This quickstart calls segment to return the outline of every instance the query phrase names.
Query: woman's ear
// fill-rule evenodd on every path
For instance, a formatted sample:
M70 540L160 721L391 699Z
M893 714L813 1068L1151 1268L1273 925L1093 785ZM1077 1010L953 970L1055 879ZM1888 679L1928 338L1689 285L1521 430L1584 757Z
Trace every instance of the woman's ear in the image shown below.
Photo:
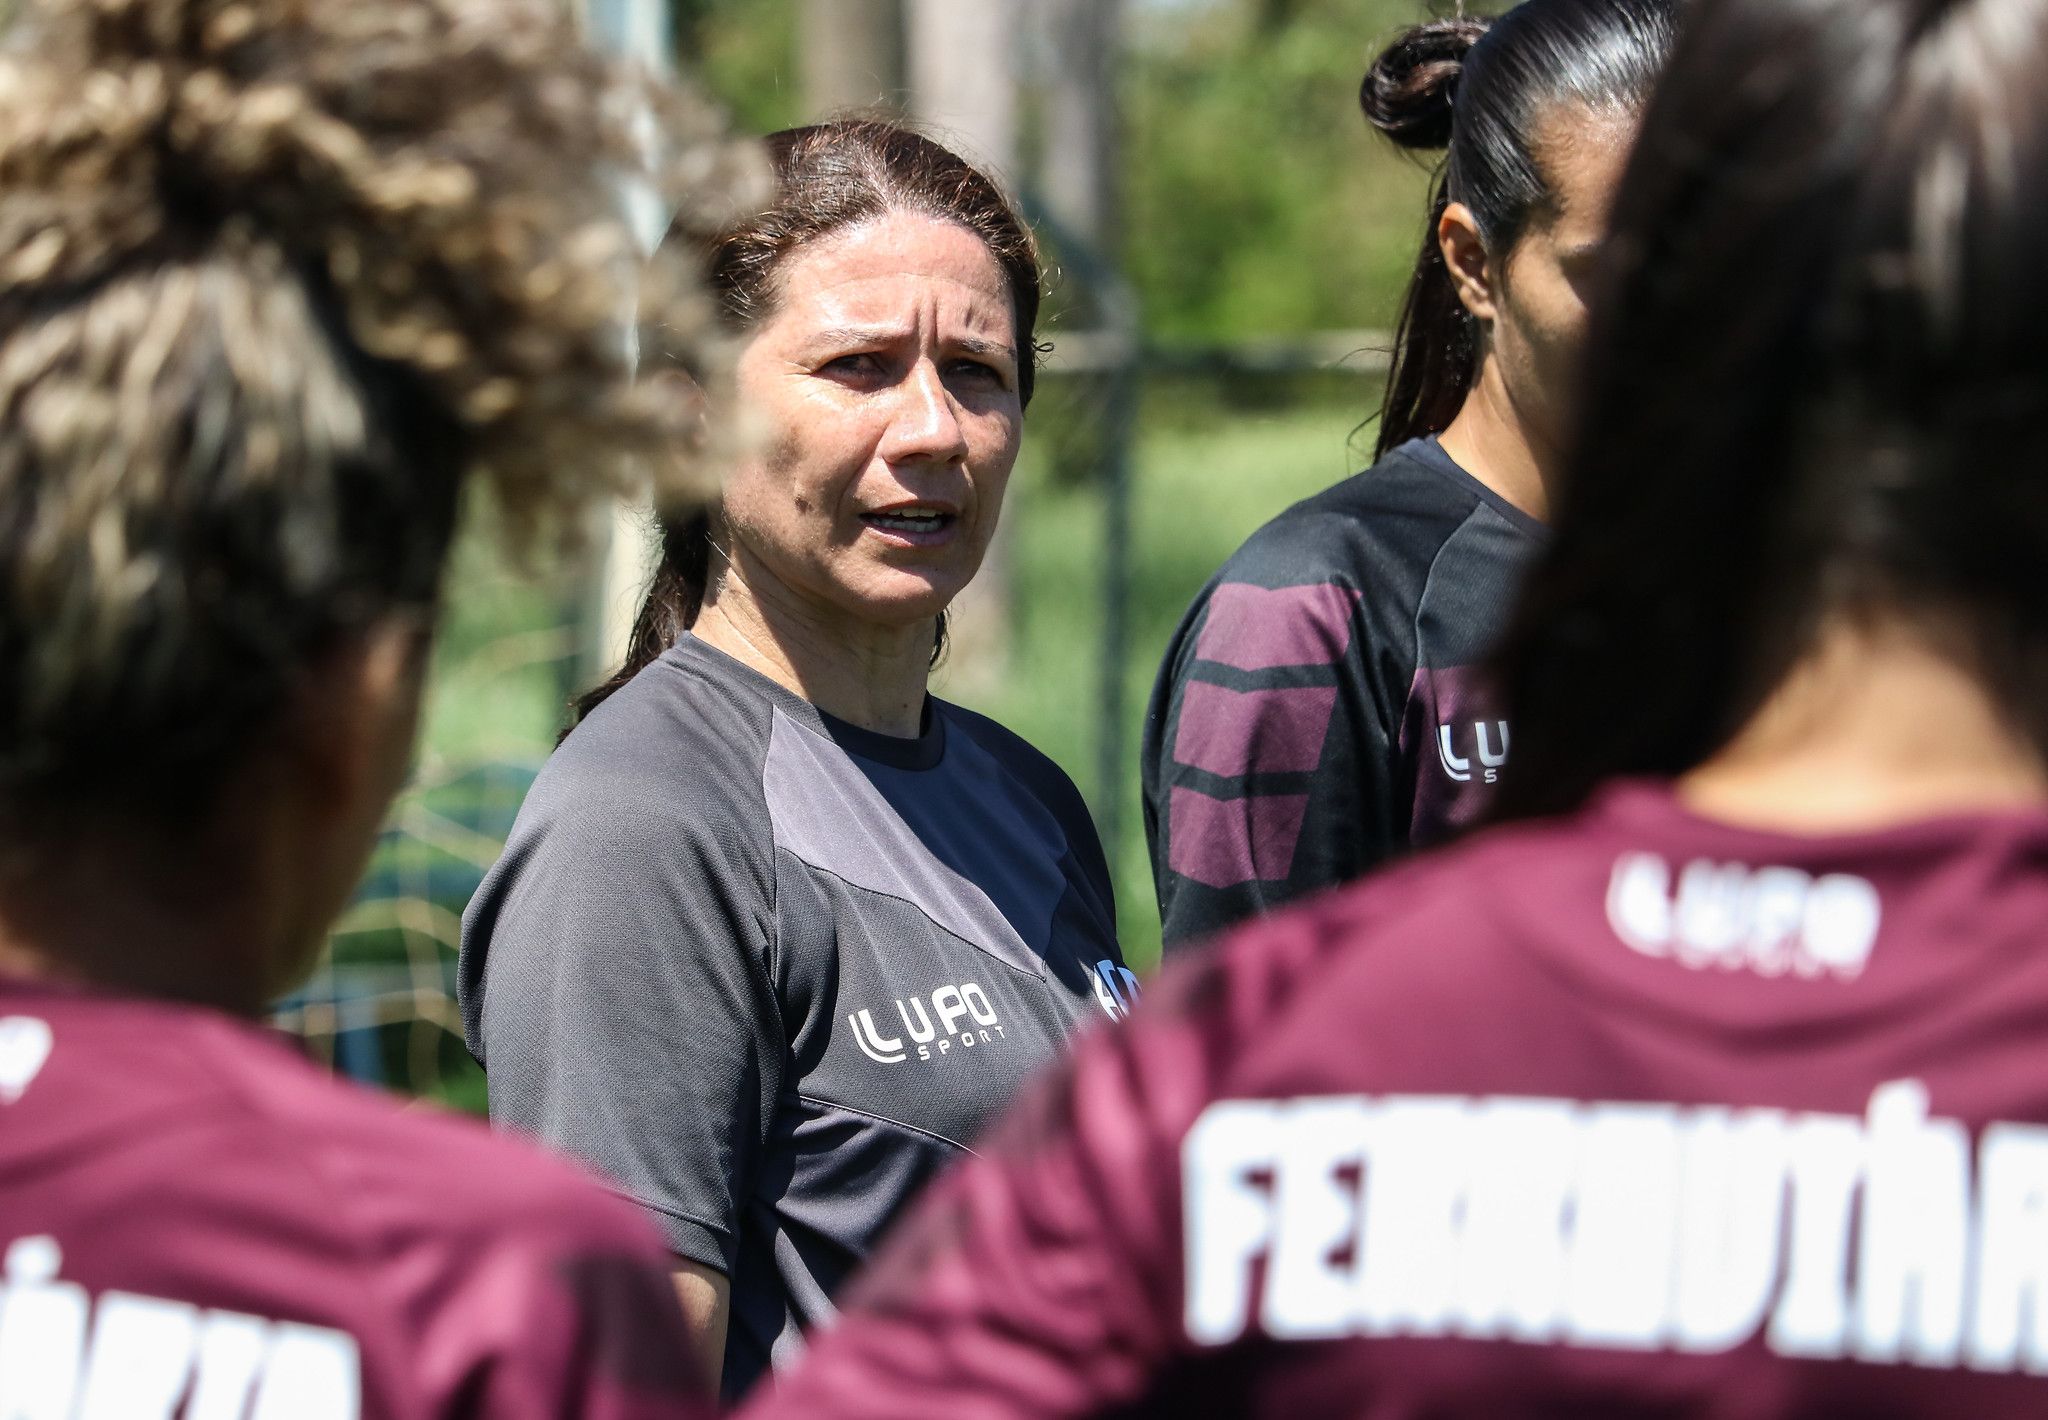
M1453 202L1447 206L1438 224L1437 237L1453 286L1466 310L1477 320L1490 323L1495 317L1495 275L1477 224L1470 209L1463 203Z

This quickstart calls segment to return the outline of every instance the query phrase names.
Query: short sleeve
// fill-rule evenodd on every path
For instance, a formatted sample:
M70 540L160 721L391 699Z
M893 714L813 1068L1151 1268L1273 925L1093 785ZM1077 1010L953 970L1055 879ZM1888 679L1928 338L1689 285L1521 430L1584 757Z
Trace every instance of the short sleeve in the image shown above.
M767 817L743 769L708 756L692 778L618 768L544 779L527 803L503 858L485 881L464 922L464 1006L474 1048L487 1069L492 1117L590 1164L650 1213L676 1255L731 1273L737 1253L739 1212L753 1182L782 1080L787 1045L773 978L773 888Z
M1365 625L1356 591L1335 580L1269 586L1236 580L1228 568L1191 608L1166 655L1148 712L1143 756L1145 822L1161 909L1163 941L1169 952L1318 890L1349 881L1386 858L1394 847L1395 733L1366 673Z
M1060 820L1088 888L1096 895L1102 919L1112 925L1117 921L1113 875L1096 824L1079 790L1065 773L1048 759L1044 763L1042 796Z

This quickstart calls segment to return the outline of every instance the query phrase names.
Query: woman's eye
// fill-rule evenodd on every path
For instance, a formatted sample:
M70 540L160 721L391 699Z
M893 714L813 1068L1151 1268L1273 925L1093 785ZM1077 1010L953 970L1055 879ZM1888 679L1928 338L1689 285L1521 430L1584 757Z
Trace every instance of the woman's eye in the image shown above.
M963 359L951 362L951 368L955 377L977 383L1000 386L1004 383L1003 373L991 365L980 361Z
M836 357L821 367L821 372L850 377L871 377L880 371L881 363L878 357L870 353L857 353Z

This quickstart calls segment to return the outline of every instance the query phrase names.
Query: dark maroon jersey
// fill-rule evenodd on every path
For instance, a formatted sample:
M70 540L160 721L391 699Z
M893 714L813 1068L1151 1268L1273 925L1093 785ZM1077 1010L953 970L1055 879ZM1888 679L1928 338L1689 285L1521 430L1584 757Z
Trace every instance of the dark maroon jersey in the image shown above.
M15 1420L166 1420L437 1420L441 1418L654 1420L697 1413L666 1253L634 1213L562 1164L465 1121L410 1111L331 1079L252 1028L206 1011L0 982L0 1414Z
M1403 443L1366 471L1292 507L1254 534L1197 596L1169 645L1146 717L1142 758L1144 814L1167 952L1352 879L1411 849L1431 845L1478 820L1508 764L1510 725L1487 711L1476 669L1499 635L1524 565L1542 544L1543 527L1458 466L1434 436Z
M1510 1417L2019 1417L2048 1413L2048 814L1961 817L1860 836L1809 839L1740 830L1688 815L1661 786L1629 785L1571 819L1492 832L1251 928L1157 988L1126 1027L1104 1032L973 1161L940 1185L804 1368L763 1402L762 1416L1229 1415L1453 1420Z

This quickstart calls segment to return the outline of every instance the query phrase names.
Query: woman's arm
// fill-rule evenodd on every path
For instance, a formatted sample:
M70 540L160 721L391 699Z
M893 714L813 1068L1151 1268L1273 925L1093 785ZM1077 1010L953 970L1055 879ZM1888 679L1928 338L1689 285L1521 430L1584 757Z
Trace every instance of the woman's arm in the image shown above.
M721 725L714 713L698 714L726 743L675 745L672 717L617 728L629 689L607 707L608 725L585 724L529 798L505 854L477 895L464 925L464 1010L488 1071L492 1117L589 1163L647 1212L682 1267L721 1301L738 1256L741 1204L750 1192L780 1087L787 1040L767 958L773 927L771 844L742 724ZM694 1311L722 1334L724 1307ZM714 1337L703 1348L714 1372L723 1347ZM588 745L593 728L612 732Z
M1143 763L1146 828L1160 901L1164 947L1170 952L1301 897L1352 879L1391 852L1393 735L1367 683L1356 595L1334 580L1271 587L1226 580L1211 587L1191 610L1166 657L1148 714Z
M726 1273L679 1256L673 1278L692 1344L699 1371L709 1379L711 1395L715 1398L722 1378L722 1366L730 1309L730 1282Z

